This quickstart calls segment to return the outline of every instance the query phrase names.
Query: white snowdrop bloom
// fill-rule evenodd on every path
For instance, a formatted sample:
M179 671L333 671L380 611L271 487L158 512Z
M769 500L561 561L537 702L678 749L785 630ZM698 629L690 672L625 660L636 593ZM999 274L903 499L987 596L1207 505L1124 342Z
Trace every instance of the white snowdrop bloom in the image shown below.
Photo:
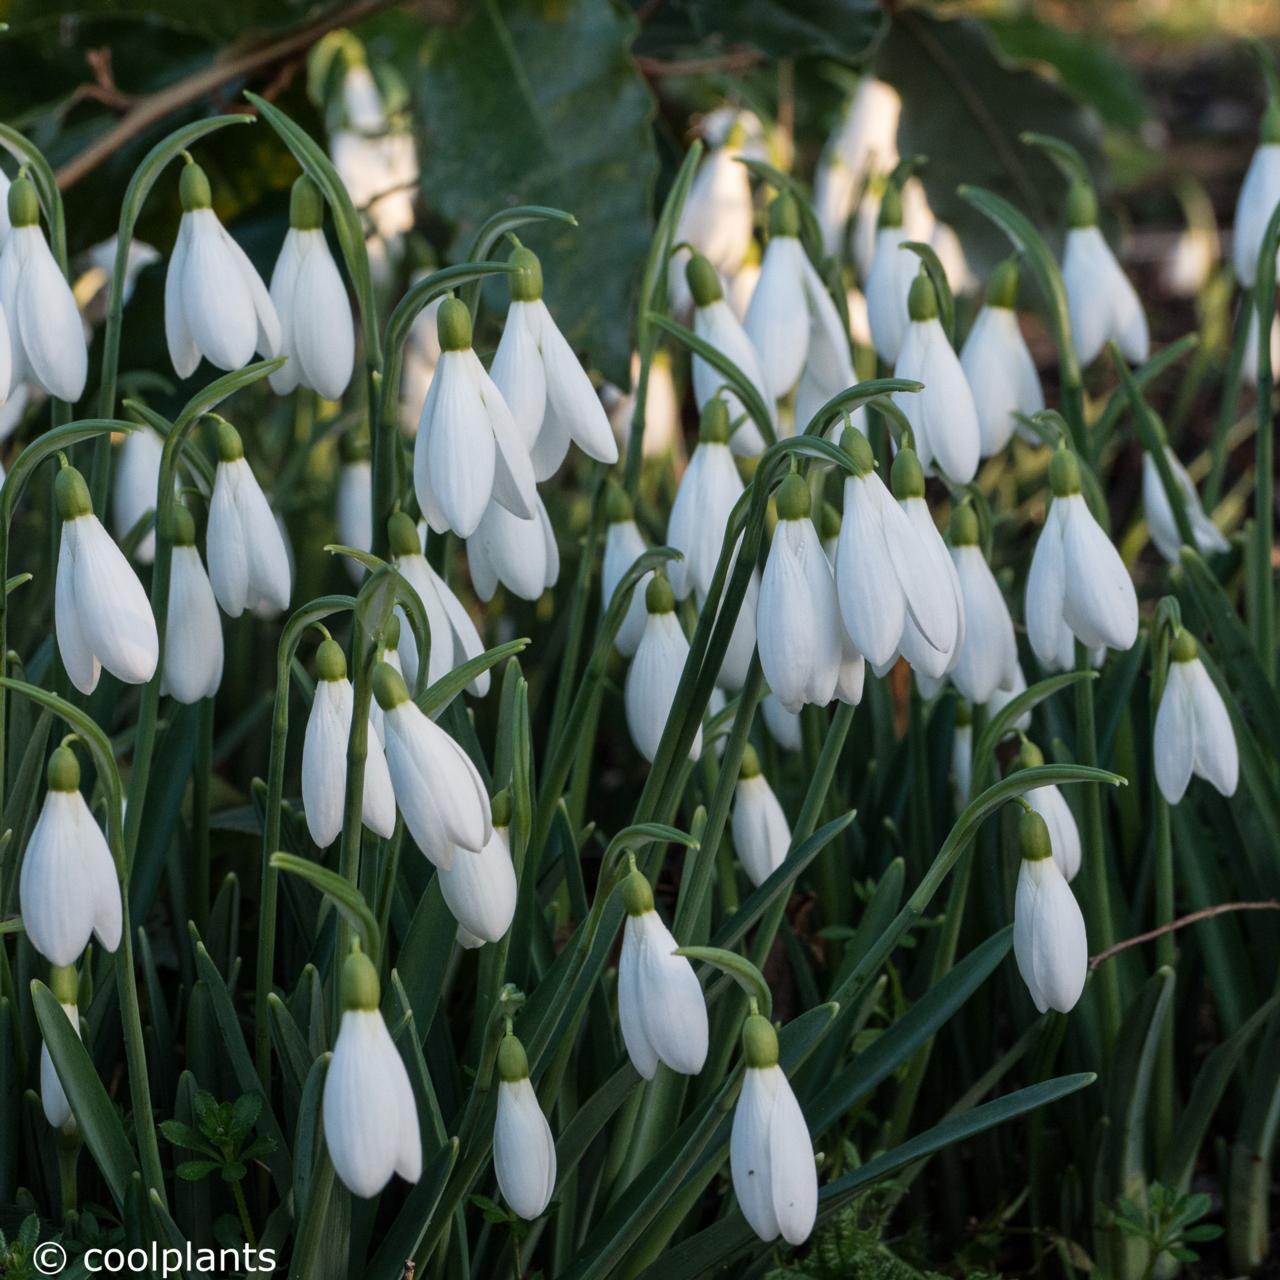
M87 373L87 346L79 313L71 288L55 261L40 224L40 205L33 185L23 171L8 190L7 205L11 227L0 250L0 370L0 401L6 397L11 385L31 381L56 398L72 403L84 392Z
M333 639L324 640L317 651L317 681L305 732L302 765L302 797L308 829L318 848L327 848L342 832L347 781L347 754L354 710L354 689L347 676L346 655ZM382 746L375 732L368 734L364 772L362 816L364 824L382 838L390 838L395 828L395 798Z
M543 283L540 261L530 250L518 245L508 260L515 269L508 277L511 296L506 322L491 368L491 377L504 397L529 452L538 481L548 479L563 462L572 441L591 458L611 465L618 460L618 449L605 410L589 378L557 326L542 297Z
M160 691L185 704L191 704L217 693L223 672L224 648L221 620L213 589L196 545L195 523L185 506L175 505L172 514L173 542L164 658Z
M1220 246L1216 224L1188 225L1177 237L1173 245L1162 257L1160 268L1161 287L1174 298L1194 298L1208 282L1219 260Z
M78 470L67 465L60 470L55 482L55 501L62 522L55 583L55 629L60 656L72 684L84 694L93 692L103 667L124 683L143 684L153 677L158 661L158 638L149 600L133 569L93 512L87 485Z
M1239 193L1234 220L1232 250L1236 276L1242 287L1251 288L1256 280L1258 258L1268 222L1280 200L1280 104L1269 101L1261 123L1259 143L1253 155Z
M692 590L703 597L708 592L720 555L730 515L744 488L729 443L729 415L725 401L718 397L708 401L702 411L699 438L672 505L667 532L667 544L682 553L682 559L671 562L668 568L672 588L681 600Z
M1043 818L1033 810L1024 812L1018 827L1022 858L1015 896L1013 944L1017 966L1038 1011L1042 1013L1051 1008L1067 1014L1080 999L1087 975L1089 957L1084 919L1077 901L1052 854L1050 833Z
M784 812L773 790L761 772L758 755L748 743L743 753L738 780L735 787L732 821L733 842L744 870L753 886L758 887L783 863L791 844L791 830Z
M95 934L104 949L113 953L121 942L122 904L116 869L108 844L79 790L80 769L72 748L64 743L52 752L47 772L48 790L24 854L19 881L20 912L27 937L38 952L53 965L72 965Z
M866 280L865 290L870 331L876 352L887 364L896 365L908 325L908 300L919 262L915 255L902 247L912 237L904 227L901 193L891 184L886 190L880 209L880 223L875 235L874 250Z
M354 322L343 279L330 251L323 228L323 199L311 179L304 174L295 181L291 197L290 226L271 279L270 296L279 320L281 339L280 352L288 358L284 366L269 375L270 386L279 394L287 394L300 385L316 391L323 399L337 400L348 387L354 364Z
M87 342L91 340L92 326L102 323L106 316L115 272L119 238L114 235L88 249L81 257L81 271L74 281L72 293L83 316ZM160 260L161 255L154 246L134 238L129 241L121 291L121 305L127 305L133 295L138 275L145 269Z
M745 684L757 643L756 619L758 614L761 580L759 571L753 569L740 607L734 620L734 626L716 680L719 688L732 693L740 691ZM726 585L732 577L737 558L736 550L726 577ZM697 595L696 601L700 614L706 606L705 598Z
M1241 377L1245 384L1253 388L1257 387L1259 378L1260 356L1258 337L1259 325L1256 307L1250 300L1249 305L1249 327L1246 339L1241 366ZM1269 354L1273 379L1280 375L1280 313L1273 318L1269 339Z
M489 796L476 768L464 750L411 701L402 677L385 661L374 668L373 692L384 713L384 743L388 768L396 800L411 835L422 852L438 869L451 867L457 848L479 854L493 834Z
M756 619L757 640L764 677L785 708L796 713L808 702L823 707L832 700L842 658L841 627L832 571L810 516L810 498L807 483L798 473L787 476L776 495L778 517L763 576Z
M163 440L159 433L149 426L141 426L124 434L113 480L112 506L114 531L117 539L123 542L145 514L152 513L152 522L137 543L133 554L139 563L149 564L154 561L155 547L154 512L157 505Z
M950 553L958 578L964 614L963 636L960 643L957 662L950 674L952 682L968 701L976 705L986 705L998 689L1011 689L1015 683L1018 665L1015 631L1006 601L979 545L977 518L970 506L964 505L954 509L950 529Z
M807 1124L790 1084L778 1061L777 1035L768 1020L754 1011L743 1025L743 1044L746 1070L734 1114L731 1133L730 1161L733 1186L741 1211L754 1232L766 1243L780 1236L791 1245L799 1245L809 1237L816 1219L818 1192L817 1173Z
M1096 224L1097 206L1093 192L1085 184L1073 183L1068 198L1068 225L1061 271L1067 296L1073 343L1080 366L1087 366L1098 356L1110 339L1115 341L1122 355L1133 364L1147 360L1149 352L1149 326L1140 299Z
M502 792L492 801L493 823L492 834L479 852L455 847L452 866L438 870L441 888L446 904L457 922L459 944L468 949L500 941L511 926L517 903L517 880L509 846L510 800L508 793Z
M508 1031L500 1043L497 1059L498 1093L493 1146L495 1173L502 1196L517 1215L531 1221L541 1216L549 1204L556 1182L556 1153L553 1135L529 1078L527 1057L520 1041Z
M179 379L194 374L202 356L219 369L236 370L249 363L256 351L267 359L281 354L281 325L269 292L247 256L222 225L213 210L209 183L203 169L191 162L184 169L179 183L183 212L165 283L165 325L169 355Z
M272 515L281 544L284 549L284 557L288 572L288 593L291 598L296 568L296 563L292 544L284 518L276 511ZM283 612L283 608L271 597L263 595L250 608L250 612L262 620L271 620L276 618Z
M344 1186L355 1195L366 1199L379 1193L396 1173L409 1182L416 1182L422 1173L422 1154L419 1118L408 1072L379 1010L380 985L375 966L357 945L344 962L341 979L342 1018L323 1086L322 1111L325 1140L334 1169Z
M627 723L633 742L642 755L651 762L655 758L665 725L672 711L678 684L689 653L689 645L675 612L675 597L666 578L655 575L646 588L645 597L647 616L645 627L626 676L624 698ZM699 726L690 750L691 757L696 760L701 752L702 730Z
M695 306L693 325L695 334L733 363L757 391L773 426L777 424L773 398L756 347L723 295L719 278L709 261L700 254L689 260L687 275ZM723 397L731 423L743 419L733 432L730 442L733 453L753 457L763 451L765 442L759 427L748 415L740 399L729 387L724 376L702 357L695 355L691 364L695 402L701 412L715 398Z
M676 955L677 942L656 911L651 888L645 876L633 867L621 885L626 916L618 969L618 1017L628 1055L640 1076L652 1080L660 1062L679 1074L696 1075L704 1065L708 1048L708 1015L702 989L687 957Z
M40 1090L42 1109L50 1126L68 1136L75 1132L76 1124L69 1103L46 1044L42 1040L40 1058ZM81 1037L78 1007L78 982L74 966L54 966L51 971L49 986L77 1036Z
M641 455L646 459L672 456L683 457L683 441L680 404L672 372L671 354L663 348L652 354L645 400L645 415ZM625 392L605 382L599 392L619 448L624 454L627 448L636 407L637 391ZM637 387L641 371L639 355L633 352L631 363L631 382L633 388Z
M1053 858L1064 878L1069 882L1074 879L1080 868L1082 860L1082 842L1074 816L1060 789L1055 784L1036 788L1025 793L1023 798L1044 821L1048 833ZM1043 754L1035 744L1024 738L1017 758L1016 767L1020 769L1040 767L1045 763Z
M1074 665L1072 636L1091 650L1102 646L1127 651L1136 640L1138 623L1137 600L1132 581L1116 549L1094 517L1081 494L1078 464L1073 453L1060 448L1050 462L1050 478L1053 500L1033 555L1026 590L1026 624L1031 645L1041 663L1049 669L1065 669Z
M837 613L837 627L841 651L841 656L834 696L849 705L859 705L863 694L865 679L865 660L849 636L842 619ZM822 502L820 536L824 554L831 568L834 579L840 529L842 525L841 517L834 505L828 502ZM774 699L780 714L788 715Z
M972 394L978 421L981 457L989 457L1005 447L1018 424L1014 414L1032 415L1044 409L1043 393L1036 367L1019 326L1015 303L1018 284L1017 262L1011 258L1000 265L992 276L985 305L981 308L960 352L960 364Z
M605 499L606 532L601 572L602 609L607 610L624 576L648 548L634 518L631 503L624 490L614 482L610 480ZM644 630L648 614L645 605L645 591L654 574L648 572L636 583L622 623L614 639L614 647L626 658L634 654Z
M1159 705L1154 730L1153 752L1157 781L1164 798L1171 804L1179 804L1193 774L1206 780L1227 798L1235 793L1238 781L1238 750L1230 715L1218 690L1198 656L1196 640L1184 629L1180 629L1173 644L1166 683Z
M895 368L895 376L924 383L919 393L895 393L893 399L912 424L915 447L927 474L937 469L954 483L967 484L976 474L981 452L981 437L977 411L968 380L938 318L938 305L934 286L922 267L910 288L908 310L910 321L903 336Z
M1174 515L1154 458L1148 453L1143 454L1143 505L1152 540L1163 557L1172 563L1177 562L1182 543ZM1182 498L1183 507L1195 539L1196 548L1203 554L1228 550L1230 544L1204 511L1193 481L1170 447L1165 446L1165 455L1176 486Z
M972 789L972 767L973 735L971 710L967 702L960 698L957 705L956 721L952 739L951 776L955 790L956 812L960 811L967 805Z
M473 588L482 601L490 601L500 584L522 599L535 601L557 582L559 574L559 553L552 524L540 496L535 493L535 512L531 519L520 519L496 501L491 501L474 533L465 541Z
M798 752L802 746L800 714L787 711L775 695L771 692L761 701L761 711L765 725L771 737L783 750L790 752Z
M30 384L20 383L10 387L8 399L0 403L0 444L9 439L22 422L28 408L39 402L44 394L38 389L33 389ZM4 342L0 339L0 363L4 362L7 358Z
M465 539L474 532L492 499L526 521L535 515L537 499L533 466L516 422L502 395L471 348L471 317L466 305L452 296L443 302L437 315L442 353L424 403L414 450L414 480L419 506L436 533L449 529Z
M248 463L239 434L228 422L217 422L218 461L210 507L206 540L209 576L220 607L229 617L238 617L247 608L254 608L261 602L277 610L287 609L292 592L292 571L288 550L276 519Z
M373 525L372 471L366 442L346 432L340 442L341 457L336 486L336 522L338 541L343 545L367 552L372 551ZM352 579L359 584L367 571L358 560L348 557L345 562Z

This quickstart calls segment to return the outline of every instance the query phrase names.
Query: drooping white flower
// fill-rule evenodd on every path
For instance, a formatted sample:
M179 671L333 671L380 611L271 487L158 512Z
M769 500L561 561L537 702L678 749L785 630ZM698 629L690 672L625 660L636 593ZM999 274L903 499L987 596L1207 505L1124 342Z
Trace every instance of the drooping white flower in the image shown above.
M818 1192L817 1175L807 1123L786 1075L778 1063L778 1039L771 1024L758 1013L751 1013L743 1026L743 1041L746 1070L735 1109L731 1133L730 1160L733 1185L743 1215L755 1233L766 1243L780 1236L790 1244L799 1245L809 1237L816 1219Z
M1154 458L1148 453L1143 454L1143 505L1152 540L1163 557L1172 563L1177 562L1182 542L1174 515ZM1204 511L1195 484L1171 448L1165 445L1165 456L1176 486L1182 498L1182 504L1195 539L1196 548L1203 554L1228 550L1230 544Z
M703 991L688 959L675 953L678 944L654 908L652 889L642 873L633 868L623 882L622 891L627 915L618 968L618 1017L628 1055L642 1078L653 1079L660 1061L678 1074L695 1075L702 1069L708 1050L708 1018Z
M755 749L748 744L744 751L735 790L732 818L733 842L744 870L753 886L759 887L784 861L791 844L791 830L784 812L773 790L763 775Z
M11 183L6 173L0 168L0 250L11 229L8 208L8 199L11 188Z
M490 601L500 584L522 599L535 601L557 582L559 574L559 552L551 522L541 497L535 494L535 514L528 520L517 517L496 501L491 501L475 532L465 541L473 588L482 601Z
M1074 879L1080 868L1082 860L1082 842L1074 816L1060 789L1053 784L1026 791L1023 798L1043 820L1049 835L1052 856L1059 870L1068 882ZM1018 769L1041 767L1045 763L1043 754L1035 744L1024 738L1017 759Z
M670 353L660 348L652 355L645 398L642 456L646 459L674 456L683 458L683 440L681 424L680 402L673 379ZM631 364L631 381L633 390L625 393L608 382L601 385L600 394L619 449L625 453L628 446L636 405L641 367L638 353L633 353Z
M1178 632L1173 645L1166 683L1159 705L1154 730L1153 752L1157 781L1164 798L1171 804L1179 804L1193 774L1206 780L1227 798L1236 792L1239 768L1238 749L1229 713L1219 691L1198 656L1198 645L1184 628Z
M891 184L886 190L881 206L865 290L870 331L877 355L888 364L896 364L908 324L908 301L911 288L917 273L918 259L902 246L913 238L904 227L901 193Z
M1067 669L1074 665L1073 637L1091 649L1103 646L1126 651L1136 640L1138 621L1137 599L1131 579L1115 547L1092 514L1081 494L1078 464L1070 451L1059 449L1049 465L1053 500L1034 553L1026 587L1026 622L1029 639L1038 659L1047 669Z
M292 588L296 567L296 562L292 545L287 526L282 515L277 512L271 512L280 542L284 550L284 557L288 570L289 594L292 595ZM263 594L251 607L250 611L258 618L269 621L278 617L286 606L282 606L273 598Z
M941 647L923 633L909 608L904 621L899 651L913 668L918 679L939 679L952 672L958 663L966 635L965 603L957 569L937 528L924 497L924 480L912 450L902 449L893 465L892 482L900 507L917 536L917 544L922 554L918 562L939 610L939 619L945 619L945 641ZM877 672L882 675L885 667L882 663Z
M1215 220L1201 223L1192 222L1179 233L1173 244L1162 256L1160 267L1160 284L1165 292L1176 298L1195 298L1205 286L1220 260L1221 248ZM1200 196L1208 207L1204 210L1210 220L1217 217L1201 191Z
M572 441L590 457L610 465L618 461L618 449L604 409L588 377L542 300L542 271L538 258L528 249L518 245L508 261L515 269L508 278L512 298L490 374L508 404L531 458L537 480L547 480L562 464Z
M323 199L311 179L304 174L295 181L291 198L290 225L271 279L270 297L279 321L281 340L280 353L287 357L286 364L268 376L272 387L278 394L287 394L300 385L314 390L326 400L336 400L343 394L351 378L354 361L354 324L345 286L329 248L323 228Z
M605 500L606 533L601 572L602 609L607 610L624 576L648 548L635 521L631 503L624 490L614 482L610 481ZM624 619L614 638L614 647L625 657L630 657L635 653L646 624L645 592L653 574L649 571L634 586Z
M1005 447L1018 424L1014 414L1032 415L1044 409L1044 398L1037 370L1020 328L1015 303L1018 284L1017 261L1010 259L1000 265L990 281L986 304L982 307L961 349L960 364L973 397L978 419L981 457L989 457Z
M624 699L627 722L634 745L651 763L655 758L664 727L673 709L676 691L690 649L675 612L675 598L668 580L655 575L644 592L648 619L626 676ZM696 760L701 752L702 730L699 726L690 750L691 757Z
M180 185L183 213L166 277L165 296L165 326L170 359L179 378L190 377L203 357L219 369L236 370L249 363L255 351L269 359L281 353L281 326L271 296L254 266L214 214L208 180L200 166L190 162L183 170Z
M116 268L119 240L117 234L90 247L81 257L82 271L75 279L72 291L87 327L99 324L105 319ZM121 289L121 305L127 305L133 295L138 275L145 269L160 260L161 255L155 247L136 238L130 238Z
M1255 282L1261 245L1269 221L1280 200L1280 104L1269 100L1261 125L1259 140L1241 187L1235 212L1232 245L1233 260L1238 281L1244 288L1251 288Z
M1019 971L1039 1012L1051 1009L1067 1014L1075 1005L1082 994L1088 970L1088 950L1085 923L1077 901L1052 854L1050 834L1041 815L1033 810L1024 813L1018 826L1022 857L1015 897L1013 946Z
M416 436L422 411L441 353L438 332L438 310L446 298L440 296L433 299L417 314L410 327L403 350L400 395L400 425L403 433L412 438Z
M50 1126L68 1136L76 1131L76 1122L46 1043L42 1041L40 1057L40 1091L42 1108ZM81 1034L78 1007L78 981L74 966L54 966L51 971L49 986L78 1038Z
M317 651L317 677L315 692L305 731L302 765L302 797L308 828L317 847L327 848L342 832L347 781L347 754L354 710L354 690L347 676L346 658L340 646L331 639L324 640ZM390 838L395 828L395 798L381 742L375 733L368 733L364 771L362 811L363 823L382 838Z
M451 867L458 848L479 854L493 834L489 796L472 761L452 737L428 718L411 700L402 678L387 662L376 665L373 680L374 694L384 713L383 729L386 758L396 802L418 847L436 867Z
M55 627L59 652L68 675L75 687L87 695L95 689L103 666L124 683L143 684L153 677L158 661L158 636L149 600L132 567L95 515L84 479L74 467L62 467L55 482L56 505L62 522L55 585Z
M424 403L414 450L414 484L421 510L436 533L451 529L460 537L467 538L476 530L491 499L526 521L535 515L537 501L534 472L526 444L502 395L471 347L471 317L466 305L455 298L447 298L436 313L442 353Z
M463 947L472 948L500 941L511 926L517 903L517 881L509 846L510 796L503 791L492 801L493 819L492 834L478 853L459 847L455 849L451 866L437 871L445 902L458 924L458 941Z
M149 426L142 426L125 433L114 475L112 501L114 531L117 539L123 542L145 515L152 512L152 522L135 545L134 556L139 563L149 564L154 561L155 547L154 512L157 505L163 440L157 432Z
M173 540L164 659L160 691L185 704L191 704L217 693L223 672L224 648L221 621L213 589L196 545L194 520L186 507L177 504L172 512Z
M785 709L775 695L771 692L761 701L761 710L765 725L770 735L780 748L789 752L799 752L802 744L800 716Z
M509 1032L500 1042L497 1060L499 1082L493 1146L495 1172L501 1193L513 1211L522 1218L531 1221L541 1216L549 1204L556 1182L556 1155L554 1139L529 1078L527 1057L520 1041Z
M395 1173L411 1183L421 1176L422 1154L419 1121L412 1086L405 1066L379 1010L380 984L374 964L356 947L344 962L341 985L343 1011L333 1052L324 1080L322 1111L326 1145L337 1176L353 1194L367 1199L379 1193Z
M380 663L387 663L401 679L406 679L398 650L401 641L402 627L407 627L407 623L402 623L403 610L397 606L376 638L374 662L375 668ZM385 751L385 714L375 695L370 702L370 723ZM415 646L412 653L416 662L417 651ZM410 686L415 682L409 681Z
M0 400L7 396L10 385L31 381L58 399L74 403L83 392L87 375L87 349L83 327L71 288L55 261L40 224L40 205L32 182L22 172L9 189L7 204L11 227L0 250L0 310L5 318L0 324Z
M1018 659L1014 626L1004 597L979 544L977 519L971 507L964 505L953 511L950 529L950 553L958 578L964 613L964 623L957 661L950 674L953 683L968 701L979 706L987 704L998 689L1012 689L1016 679Z
M52 753L47 772L48 790L24 854L19 882L20 912L27 937L37 951L53 965L72 965L95 935L107 952L115 951L120 942L122 926L122 901L115 865L105 838L79 790L80 770L73 749L64 743Z
M340 442L341 457L336 488L336 523L339 543L366 552L372 551L373 523L372 470L366 442L346 432ZM354 581L360 583L366 571L357 559L346 557L345 562Z
M228 422L217 422L218 461L210 507L206 540L209 576L220 607L231 617L238 617L247 608L254 608L261 602L279 611L288 607L292 591L292 570L286 545L277 521L244 455L241 437Z

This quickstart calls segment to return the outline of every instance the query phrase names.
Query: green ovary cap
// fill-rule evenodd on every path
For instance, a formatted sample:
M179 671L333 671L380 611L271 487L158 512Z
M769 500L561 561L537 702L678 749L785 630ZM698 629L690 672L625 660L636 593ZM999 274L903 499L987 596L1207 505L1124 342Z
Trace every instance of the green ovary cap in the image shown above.
M1023 859L1029 861L1037 861L1052 858L1052 848L1048 828L1042 816L1033 810L1025 810L1019 821L1019 844Z
M400 640L401 624L399 615L393 612L388 618L382 629L382 634L384 650L393 650L397 648Z
M753 746L748 743L745 747L742 755L739 773L740 780L745 780L758 776L762 773L757 753Z
M879 212L878 224L879 228L898 227L903 226L903 214L901 193L896 184L890 182L886 187L882 199Z
M504 1035L500 1043L497 1056L497 1069L500 1080L509 1083L515 1083L528 1078L529 1072L526 1052L521 1042L514 1034L509 1033Z
M52 966L50 970L49 985L51 992L60 1005L78 1005L78 977L74 964L64 966Z
M901 447L894 461L891 470L891 485L894 496L901 501L910 498L924 498L925 484L923 471L916 453L911 448Z
M728 408L722 397L716 396L706 402L702 410L699 429L699 443L711 443L726 444L730 437Z
M183 168L180 180L180 197L183 210L188 213L195 210L211 208L212 202L210 184L204 170L197 163L189 163Z
M770 235L776 237L798 237L800 222L798 208L794 199L789 193L783 192L774 199L769 209L769 225Z
M979 526L976 514L967 502L956 507L952 513L949 528L950 541L953 546L973 546L979 543Z
M50 791L71 792L78 791L80 783L80 767L74 751L70 745L64 744L57 747L51 755L47 769L47 781Z
M470 313L466 305L454 297L448 297L441 304L437 313L437 334L442 351L460 351L469 349L472 344L472 325Z
M927 272L922 269L913 281L909 290L908 305L910 321L921 322L936 319L938 315L938 306L936 292Z
M317 652L316 664L318 679L325 681L339 681L345 679L347 674L347 665L344 652L339 644L331 639L326 639L320 645Z
M640 871L632 869L623 881L622 888L624 907L629 916L639 916L654 909L654 901L651 887L648 880Z
M9 190L7 202L9 221L13 227L38 225L40 210L39 202L34 185L24 172L14 181Z
M1078 462L1074 454L1066 448L1060 448L1054 454L1051 460L1049 470L1050 486L1055 497L1069 497L1080 493L1081 488Z
M374 695L380 707L385 711L390 711L400 704L410 701L408 690L401 675L386 662L378 662L375 667L372 682Z
M850 456L855 474L864 476L874 471L874 456L869 442L863 434L853 427L847 427L842 434L840 442L841 448Z
M317 230L323 225L324 201L319 190L313 181L305 173L294 182L292 189L290 203L290 227L300 230Z
M1096 225L1097 219L1097 199L1092 189L1087 183L1077 180L1070 187L1067 199L1067 226L1073 229L1084 228Z
M541 299L543 290L543 281L541 265L537 255L522 245L514 249L507 261L515 269L508 275L511 301L532 302Z
M243 444L239 433L229 422L219 419L216 424L216 442L218 455L220 462L227 463L238 461L244 457Z
M173 507L170 518L170 530L172 541L175 547L190 547L195 545L196 537L195 521L189 509L180 503Z
M1172 660L1176 662L1189 662L1195 660L1198 656L1198 644L1194 636L1184 628L1179 628L1173 642L1171 654Z
M377 1010L380 1002L380 984L376 968L356 942L344 963L341 978L340 991L343 1010Z
M633 509L631 501L624 489L615 481L611 479L607 482L605 497L605 519L607 524L614 524L627 522L633 519Z
M1017 257L1010 257L1001 262L992 273L987 292L987 302L989 306L1007 309L1014 309L1020 276Z
M63 521L67 521L93 514L92 503L87 485L80 471L71 466L65 466L57 473L54 486L55 501L59 516Z
M823 542L828 542L838 537L842 524L842 519L840 513L832 503L823 501L821 509L820 537Z
M776 1065L779 1057L778 1039L775 1030L767 1018L757 1013L752 1013L744 1022L742 1033L743 1050L746 1065L751 1068L768 1068Z
M1039 767L1044 764L1044 757L1042 751L1028 739L1022 743L1016 763L1017 769L1023 769Z
M398 557L422 554L422 548L417 528L413 520L405 512L394 512L388 521L388 537L390 550L393 557Z
M717 273L707 258L700 254L694 252L686 267L686 279L696 306L704 307L722 299L723 293Z
M493 797L491 803L491 811L492 823L495 828L509 828L512 817L512 801L510 789L504 788Z
M674 593L667 579L655 573L645 591L645 601L647 612L651 614L669 613L674 611L675 603Z
M798 520L808 518L811 508L811 500L809 490L804 478L797 473L791 473L783 481L776 494L776 505L779 520Z
M956 698L955 721L957 729L972 726L972 709L967 700L961 697Z

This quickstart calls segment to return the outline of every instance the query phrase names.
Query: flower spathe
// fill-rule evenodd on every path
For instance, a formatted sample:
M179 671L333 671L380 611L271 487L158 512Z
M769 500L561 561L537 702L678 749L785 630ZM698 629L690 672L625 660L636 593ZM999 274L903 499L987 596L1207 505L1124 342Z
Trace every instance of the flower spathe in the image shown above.
M1142 490L1144 510L1152 539L1161 555L1171 563L1177 562L1182 542L1177 523L1154 458L1148 453L1144 453ZM1165 446L1165 456L1198 549L1203 555L1229 550L1229 542L1204 511L1193 481L1170 447Z
M458 924L459 945L469 948L500 941L511 926L517 903L517 882L509 846L510 798L505 792L493 800L493 826L491 835L478 853L461 847L455 849L451 866L437 870L445 902Z
M758 887L783 863L791 843L790 826L775 793L761 772L758 757L753 747L748 744L744 751L735 790L732 818L733 842L744 870L753 886Z
M216 597L195 543L195 525L190 513L184 506L175 506L173 513L173 539L164 660L160 691L185 704L191 704L215 694L221 682L224 659L224 642Z
M555 1187L557 1166L554 1139L529 1078L527 1057L520 1041L508 1032L499 1045L497 1068L499 1079L493 1146L495 1172L501 1193L513 1211L531 1222L546 1210Z
M1051 853L1049 830L1040 814L1029 810L1020 819L1019 836L1023 854L1015 895L1013 945L1018 968L1038 1011L1052 1009L1065 1014L1073 1008L1082 994L1088 970L1088 952L1085 923L1077 901Z
M1162 794L1171 805L1181 802L1193 774L1206 780L1227 798L1236 792L1239 768L1238 749L1231 719L1222 696L1198 656L1198 647L1191 634L1181 629L1174 641L1166 682L1155 720L1153 750L1156 778Z
M655 576L646 588L645 601L648 615L642 635L626 677L624 699L627 722L633 742L642 755L651 762L655 759L664 728L672 710L681 675L689 653L689 645L675 613L674 595L666 578ZM697 759L701 752L702 731L699 725L690 749L691 758Z

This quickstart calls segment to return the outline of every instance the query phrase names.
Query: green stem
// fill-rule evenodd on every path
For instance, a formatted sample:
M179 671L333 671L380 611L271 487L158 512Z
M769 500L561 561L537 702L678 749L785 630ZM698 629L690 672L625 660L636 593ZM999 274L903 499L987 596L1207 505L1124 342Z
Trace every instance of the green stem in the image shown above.
M127 879L121 884L122 904L122 949L114 958L134 1122L144 1178L148 1188L159 1196L162 1205L167 1207L164 1179L158 1148L136 981L129 901L129 888Z
M1211 446L1211 463L1203 494L1205 509L1212 512L1220 499L1225 473L1230 433L1235 422L1241 379L1241 374L1253 307L1251 296L1247 292L1242 298L1237 310L1230 353L1219 398L1219 405Z
M194 857L194 881L193 908L197 926L203 936L206 930L210 905L210 800L212 765L212 746L215 715L215 703L213 697L201 699L196 754L194 764L192 806L192 838Z
M1268 298L1255 301L1259 316L1259 348L1257 402L1257 426L1253 536L1253 560L1251 574L1251 627L1260 663L1270 679L1275 668L1274 576L1272 566L1274 514L1274 442L1272 412L1274 373L1271 364L1269 336L1274 315L1274 287Z

